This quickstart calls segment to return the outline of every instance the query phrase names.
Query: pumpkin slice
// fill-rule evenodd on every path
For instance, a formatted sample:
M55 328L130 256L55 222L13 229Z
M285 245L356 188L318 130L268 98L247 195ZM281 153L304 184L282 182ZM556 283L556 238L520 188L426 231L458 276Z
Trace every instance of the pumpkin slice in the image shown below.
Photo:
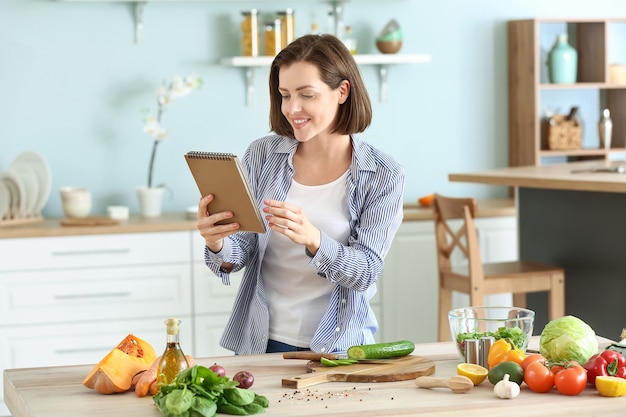
M155 360L157 356L152 346L147 342L131 334L125 338L95 366L83 381L83 385L100 393L105 394L110 394L128 391L131 386L133 378L137 373L147 370Z

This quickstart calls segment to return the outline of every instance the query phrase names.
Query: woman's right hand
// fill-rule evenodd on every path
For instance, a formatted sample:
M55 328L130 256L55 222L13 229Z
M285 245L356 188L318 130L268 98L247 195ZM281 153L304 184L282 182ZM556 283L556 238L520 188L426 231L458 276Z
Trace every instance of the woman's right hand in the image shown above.
M213 201L214 197L211 193L201 199L198 205L197 224L197 228L204 239L208 248L215 253L219 252L222 248L224 238L237 232L239 228L239 223L234 223L219 225L215 223L227 219L232 218L233 213L229 211L220 212L211 215L208 210L208 205Z

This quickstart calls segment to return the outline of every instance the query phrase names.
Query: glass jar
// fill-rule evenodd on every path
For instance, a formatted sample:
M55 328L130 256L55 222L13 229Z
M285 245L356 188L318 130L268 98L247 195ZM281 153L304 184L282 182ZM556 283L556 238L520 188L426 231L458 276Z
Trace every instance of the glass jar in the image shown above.
M352 30L351 26L347 25L345 29L345 37L343 38L343 42L348 49L352 55L356 55L358 51L357 50L357 42L356 38L353 37Z
M265 44L264 53L267 56L275 56L281 49L281 20L277 18L274 21L265 23L265 33L264 40Z
M258 9L250 9L252 10L242 12L243 18L241 25L241 31L242 35L241 40L242 56L259 56L259 41L258 18Z
M279 11L277 14L281 22L281 49L285 48L289 44L294 40L295 32L295 26L294 11L291 7L283 11Z

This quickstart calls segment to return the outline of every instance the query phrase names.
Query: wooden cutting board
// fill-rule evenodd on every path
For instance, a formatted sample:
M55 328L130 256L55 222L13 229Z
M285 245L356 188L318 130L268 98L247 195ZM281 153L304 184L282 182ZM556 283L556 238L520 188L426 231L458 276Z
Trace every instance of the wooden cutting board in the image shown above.
M317 361L309 361L306 366L309 373L289 378L283 378L282 387L298 389L327 382L390 382L414 379L420 376L431 375L435 370L435 364L432 360L419 356L409 355L396 359L389 359L376 363L359 363L350 365L331 367L326 366Z

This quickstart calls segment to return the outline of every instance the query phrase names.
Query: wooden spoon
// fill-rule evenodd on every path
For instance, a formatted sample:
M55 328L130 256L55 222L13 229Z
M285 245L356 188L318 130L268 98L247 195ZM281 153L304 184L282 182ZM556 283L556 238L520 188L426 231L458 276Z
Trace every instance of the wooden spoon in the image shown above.
M474 386L473 382L468 377L460 375L456 375L449 378L443 378L424 376L416 378L415 382L417 387L424 388L447 388L451 389L453 393L465 393L471 391Z

